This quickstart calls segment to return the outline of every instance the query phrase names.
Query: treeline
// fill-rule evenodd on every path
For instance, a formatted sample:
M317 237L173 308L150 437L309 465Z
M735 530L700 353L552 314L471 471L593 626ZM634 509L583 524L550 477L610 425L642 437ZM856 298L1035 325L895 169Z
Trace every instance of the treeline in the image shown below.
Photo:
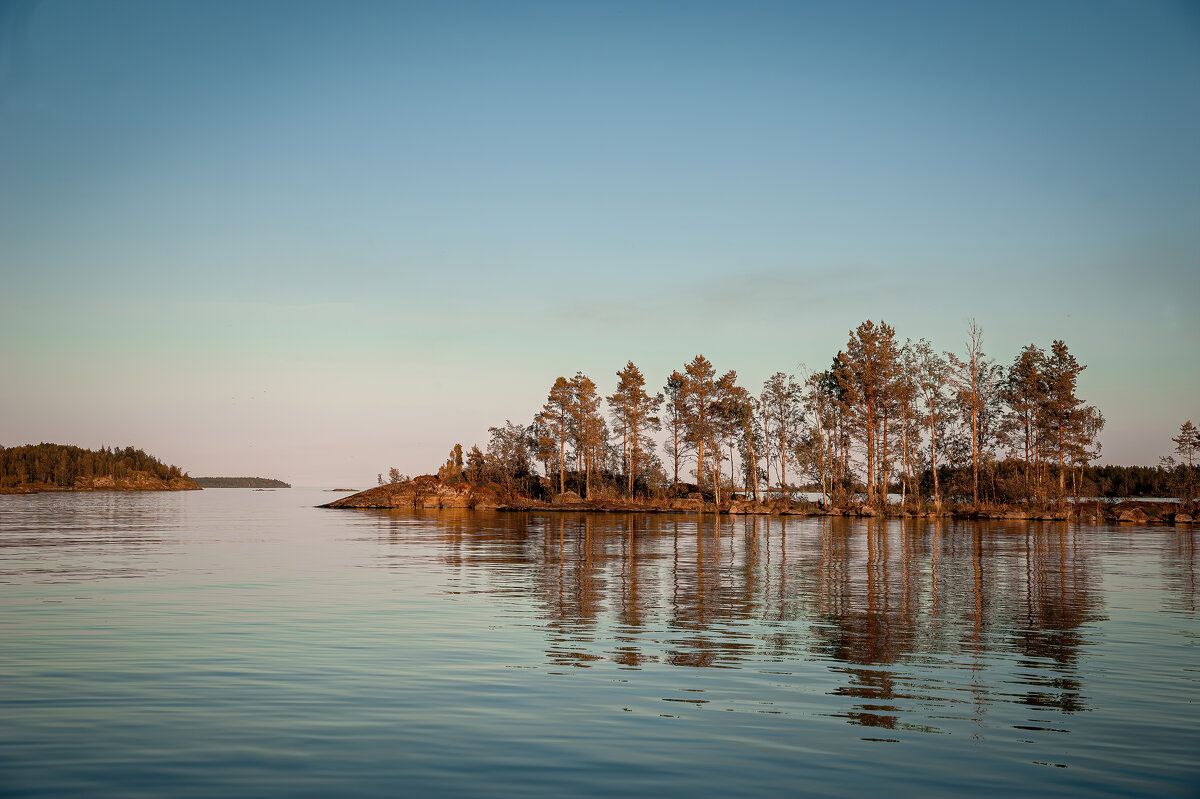
M490 428L487 450L456 448L439 474L443 479L493 482L509 493L574 491L587 498L652 498L697 491L719 503L736 492L759 501L788 497L801 486L811 486L834 505L859 500L879 506L894 492L903 503L1023 503L1049 505L1069 497L1137 490L1131 473L1095 470L1104 415L1077 395L1078 378L1085 369L1061 339L1045 347L1030 343L1005 364L986 354L982 329L972 320L961 352L939 352L927 339L900 341L891 325L867 321L850 331L847 342L824 370L799 375L776 372L755 392L740 384L736 371L719 372L702 354L668 375L660 390L647 389L645 377L631 361L617 375L615 391L606 397L587 374L557 377L541 409L528 424L512 423ZM1164 482L1145 489L1159 494Z
M1175 456L1162 457L1158 466L1097 465L1084 467L1078 477L1077 493L1082 496L1108 498L1178 498L1190 505L1200 494L1200 472L1195 463L1200 450L1200 433L1189 420L1181 426L1179 435L1170 440L1175 443ZM1022 496L1025 465L1020 459L1008 458L1000 461L986 461L983 468L981 491L986 501L999 502ZM939 467L940 483L963 486L969 480L964 468ZM932 475L927 469L922 476L922 489L928 493L932 484ZM893 491L899 491L901 486L893 486Z
M1081 497L1122 498L1155 497L1186 497L1186 476L1180 467L1169 469L1159 466L1126 466L1105 465L1085 467L1079 479L1079 493ZM1021 495L1024 482L1024 462L1018 459L1006 459L986 462L981 475L981 498L984 503L1012 502L1011 497ZM939 483L944 486L969 486L973 478L970 466L955 467L941 466L939 470ZM929 495L933 486L932 473L927 468L920 477L921 495ZM903 488L898 482L890 486L892 493L899 493Z
M191 479L203 488L291 488L290 484L280 480L257 477L196 477Z
M130 446L123 448L103 447L97 450L86 449L74 446L42 443L8 448L0 447L0 486L11 487L26 484L44 484L67 488L72 487L78 478L89 480L100 477L109 477L120 480L139 472L164 480L186 476L177 466L166 464L143 451Z

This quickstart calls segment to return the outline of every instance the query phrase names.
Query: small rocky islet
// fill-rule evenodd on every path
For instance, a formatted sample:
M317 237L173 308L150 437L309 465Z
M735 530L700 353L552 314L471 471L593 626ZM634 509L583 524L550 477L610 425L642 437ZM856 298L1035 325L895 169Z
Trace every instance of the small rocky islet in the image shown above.
M677 496L643 500L586 499L572 491L550 495L548 499L526 497L506 498L496 486L443 481L431 474L400 483L380 485L320 506L335 509L459 509L509 511L622 513L713 513L756 516L930 518L1104 522L1141 524L1152 523L1191 524L1194 517L1174 504L1133 500L1110 504L1091 502L1067 502L1043 509L1004 507L971 508L966 506L944 505L940 508L891 505L881 508L859 503L837 505L776 499L769 501L754 501L738 495L719 504L699 492L687 491Z

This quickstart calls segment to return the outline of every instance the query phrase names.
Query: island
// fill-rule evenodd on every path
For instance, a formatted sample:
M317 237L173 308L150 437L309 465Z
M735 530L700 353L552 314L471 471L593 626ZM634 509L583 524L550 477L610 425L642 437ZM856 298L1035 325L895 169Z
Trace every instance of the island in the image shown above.
M377 477L378 487L326 504L334 508L466 508L571 511L715 512L732 514L800 515L1193 524L1200 515L1200 430L1188 419L1170 439L1175 451L1154 467L1099 464L1104 414L1077 394L1078 378L1086 368L1062 340L1023 346L1006 365L982 351L983 330L971 319L961 351L938 351L927 339L900 338L889 324L867 320L849 331L846 343L823 371L775 372L758 387L742 383L737 370L722 371L701 354L651 383L631 359L616 373L611 395L584 372L554 377L541 404L530 401L531 417L490 427L487 447L454 445L437 473L408 478L395 467Z
M857 498L837 504L827 501L809 501L782 497L755 500L737 491L718 504L711 493L699 491L695 485L680 484L679 490L660 497L585 499L573 490L555 494L552 485L543 478L540 492L510 494L496 484L473 484L430 474L385 484L318 506L333 509L455 509L512 511L619 513L711 513L752 516L818 516L917 519L1005 520L1018 521L1153 523L1191 524L1193 516L1173 504L1137 500L1103 503L1096 501L1067 501L1049 508L1008 505L976 507L963 503L949 503L938 508L895 505L873 506Z
M0 447L0 494L26 494L47 491L162 491L201 490L200 486L176 465L169 465L139 449L129 446L123 448L105 447L95 450L69 445L42 443L10 447Z
M257 489L280 488L292 488L290 484L280 480L260 477L196 477L192 480L203 488L253 488Z

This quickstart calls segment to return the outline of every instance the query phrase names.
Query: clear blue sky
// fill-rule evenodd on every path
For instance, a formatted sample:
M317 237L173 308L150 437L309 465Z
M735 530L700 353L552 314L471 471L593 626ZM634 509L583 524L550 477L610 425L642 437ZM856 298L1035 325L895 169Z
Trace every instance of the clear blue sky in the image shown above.
M585 370L609 393L617 370L632 358L655 384L700 351L755 390L772 371L824 366L860 321L885 319L904 336L960 350L969 316L981 323L988 353L1008 363L1023 344L1063 339L1086 365L1079 393L1106 413L1105 460L1153 464L1183 420L1200 418L1200 5L1168 2L589 3L15 2L0 0L0 443L135 444L196 474L262 474L302 484L367 483L392 464L409 473L433 469L454 442L485 444L487 425L531 418L556 375Z

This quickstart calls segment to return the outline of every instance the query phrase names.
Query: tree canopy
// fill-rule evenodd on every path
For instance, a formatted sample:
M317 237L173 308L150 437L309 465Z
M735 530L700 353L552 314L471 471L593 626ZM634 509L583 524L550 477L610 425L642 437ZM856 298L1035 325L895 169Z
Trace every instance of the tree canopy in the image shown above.
M1105 417L1078 394L1079 378L1086 368L1062 340L1025 346L1007 366L985 353L982 327L970 320L961 350L940 352L927 340L902 340L887 322L867 320L849 331L846 345L823 371L805 371L801 377L781 371L771 374L755 396L733 370L721 372L701 353L668 374L660 392L649 394L643 372L631 360L617 372L612 394L602 396L595 381L583 373L555 378L531 424L493 428L486 454L473 447L464 467L459 447L442 470L468 482L488 477L509 488L532 476L544 482L541 491L574 491L587 498L632 497L696 491L719 502L733 494L788 498L801 488L819 490L825 501L839 503L860 497L868 503L901 502L1054 503L1071 496L1149 483L1145 474L1121 473L1117 467L1094 467ZM1200 449L1194 427L1181 432L1180 457L1187 451L1192 463Z

